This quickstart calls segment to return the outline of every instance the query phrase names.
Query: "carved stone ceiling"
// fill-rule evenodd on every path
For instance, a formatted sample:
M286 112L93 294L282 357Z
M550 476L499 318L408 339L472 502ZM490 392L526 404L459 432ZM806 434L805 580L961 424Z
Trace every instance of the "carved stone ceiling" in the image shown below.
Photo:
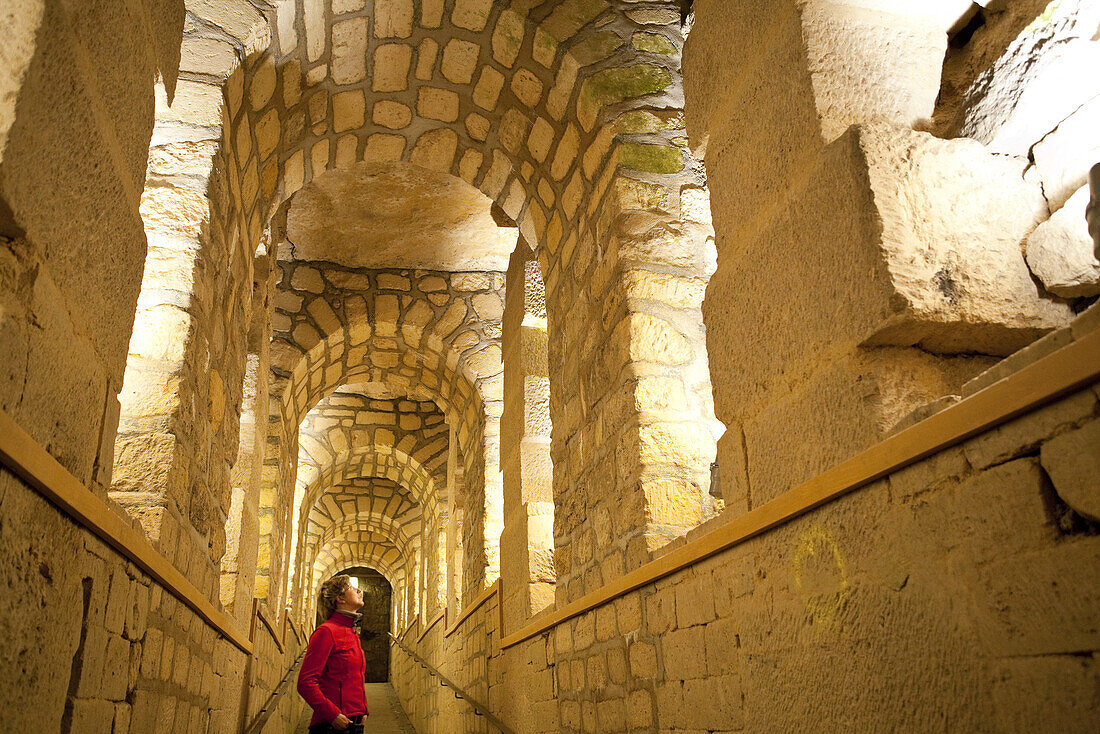
M348 267L365 268L401 267L455 271L503 271L516 242L516 229L497 226L490 212L491 202L481 192L458 178L409 164L359 165L351 169L328 171L296 194L288 211L287 234L295 260L331 261Z

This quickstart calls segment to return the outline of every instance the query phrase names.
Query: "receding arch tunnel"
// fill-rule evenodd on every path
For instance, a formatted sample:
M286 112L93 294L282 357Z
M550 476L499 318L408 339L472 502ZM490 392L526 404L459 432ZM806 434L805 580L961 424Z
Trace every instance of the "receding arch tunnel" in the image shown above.
M373 726L428 734L855 730L1096 731L1097 589L1100 267L1086 221L1099 112L1097 0L902 3L870 0L25 0L0 18L0 455L1 682L17 695L0 712L0 729L80 734L151 732L302 734L310 715L291 683L319 618L324 581L345 572L365 596L359 635Z

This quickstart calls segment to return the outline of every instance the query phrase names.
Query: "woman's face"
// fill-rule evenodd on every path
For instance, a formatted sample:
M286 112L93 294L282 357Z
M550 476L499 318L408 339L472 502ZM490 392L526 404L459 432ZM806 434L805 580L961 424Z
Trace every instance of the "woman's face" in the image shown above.
M337 608L349 611L356 611L363 606L362 592L353 585L349 584L345 591L337 599Z

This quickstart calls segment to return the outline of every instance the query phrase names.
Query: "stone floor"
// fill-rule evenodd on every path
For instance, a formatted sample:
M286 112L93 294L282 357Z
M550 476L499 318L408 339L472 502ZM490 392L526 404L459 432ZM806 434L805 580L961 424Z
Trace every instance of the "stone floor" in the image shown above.
M388 683L367 683L365 687L370 715L367 720L365 730L371 734L415 734L415 730L400 705L393 687ZM299 729L304 733L307 729L309 714L308 710Z

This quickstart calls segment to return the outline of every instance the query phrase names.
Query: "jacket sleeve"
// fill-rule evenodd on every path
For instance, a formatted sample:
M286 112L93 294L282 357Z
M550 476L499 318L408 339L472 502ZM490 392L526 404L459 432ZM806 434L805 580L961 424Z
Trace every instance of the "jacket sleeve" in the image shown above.
M334 645L334 638L330 630L320 626L310 638L302 663L297 682L297 690L314 711L327 722L333 721L342 712L323 693L319 685L319 681Z

